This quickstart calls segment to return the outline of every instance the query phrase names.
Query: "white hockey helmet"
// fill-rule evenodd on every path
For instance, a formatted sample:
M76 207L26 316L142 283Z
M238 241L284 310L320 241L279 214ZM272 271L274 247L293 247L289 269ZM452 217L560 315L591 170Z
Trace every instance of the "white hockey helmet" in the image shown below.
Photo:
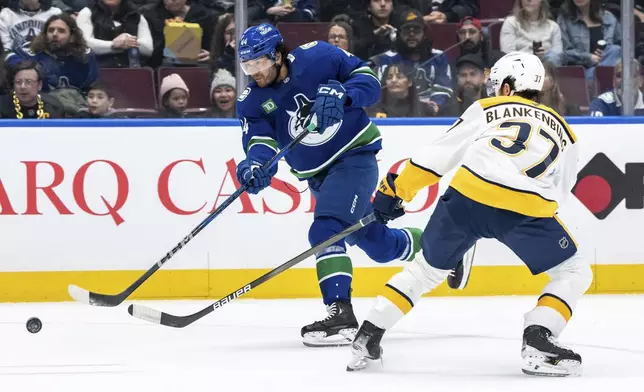
M489 97L498 96L503 83L508 77L512 79L513 83L513 92L519 92L527 90L542 91L545 75L545 70L541 61L538 57L530 53L518 52L512 52L507 54L497 61L491 69L487 85L487 92Z

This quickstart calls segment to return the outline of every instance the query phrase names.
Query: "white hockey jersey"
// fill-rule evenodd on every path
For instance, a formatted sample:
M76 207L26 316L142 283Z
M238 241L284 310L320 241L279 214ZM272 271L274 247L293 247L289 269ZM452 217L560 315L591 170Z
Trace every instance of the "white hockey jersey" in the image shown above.
M422 187L438 182L441 176L460 164L449 185L468 198L483 204L535 217L552 217L560 204L569 194L576 181L578 155L575 135L563 118L550 108L516 96L484 98L471 105L452 127L430 145L424 147L412 157L395 182L396 195L409 202Z
M22 10L17 11L10 8L3 8L0 12L0 38L5 51L12 51L18 47L27 47L31 42L43 29L46 21L52 16L63 12L57 7L52 7L48 9L34 12L30 12Z

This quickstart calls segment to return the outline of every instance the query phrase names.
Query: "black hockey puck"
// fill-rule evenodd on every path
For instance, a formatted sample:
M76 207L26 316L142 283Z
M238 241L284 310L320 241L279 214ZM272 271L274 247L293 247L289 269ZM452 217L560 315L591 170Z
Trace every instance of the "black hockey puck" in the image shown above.
M39 332L42 328L42 323L40 319L36 317L31 317L33 318L29 318L26 324L26 327L29 332L34 334Z

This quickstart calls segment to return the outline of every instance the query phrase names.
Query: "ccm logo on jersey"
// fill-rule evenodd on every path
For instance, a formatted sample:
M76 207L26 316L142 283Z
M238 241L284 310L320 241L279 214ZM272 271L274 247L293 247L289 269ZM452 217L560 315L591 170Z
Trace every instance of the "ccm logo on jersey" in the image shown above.
M577 177L577 181L572 191L582 204L600 220L606 218L625 198L625 207L630 210L644 208L644 163L626 163L624 172L619 168L603 153L598 153L582 168Z
M344 93L336 90L332 88L325 86L323 86L318 89L318 94L326 94L332 96L337 96L341 100L344 95Z

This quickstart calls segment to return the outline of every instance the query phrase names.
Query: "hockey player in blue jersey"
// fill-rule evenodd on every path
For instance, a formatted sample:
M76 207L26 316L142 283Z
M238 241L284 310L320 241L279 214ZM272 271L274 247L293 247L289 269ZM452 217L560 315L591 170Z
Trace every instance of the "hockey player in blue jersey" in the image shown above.
M254 79L238 98L237 111L243 130L242 142L246 157L237 167L237 177L241 183L252 180L248 192L254 195L269 185L278 168L266 170L261 166L302 132L302 119L316 122L318 128L284 156L293 173L301 180L306 180L316 200L314 218L308 233L309 242L313 246L340 232L372 211L370 200L378 180L377 152L381 149L381 136L377 127L371 122L362 108L377 102L380 92L380 83L365 62L345 51L321 41L312 42L301 46L289 53L278 30L269 23L251 27L244 32L238 45L242 70ZM346 252L345 241L341 241L316 254L317 277L328 314L327 318L302 327L303 344L310 346L349 345L359 327L351 305L352 263ZM373 223L348 238L346 243L358 246L374 260L381 263L397 260L412 260L420 248L419 239L423 231L414 228L392 229L381 223Z

